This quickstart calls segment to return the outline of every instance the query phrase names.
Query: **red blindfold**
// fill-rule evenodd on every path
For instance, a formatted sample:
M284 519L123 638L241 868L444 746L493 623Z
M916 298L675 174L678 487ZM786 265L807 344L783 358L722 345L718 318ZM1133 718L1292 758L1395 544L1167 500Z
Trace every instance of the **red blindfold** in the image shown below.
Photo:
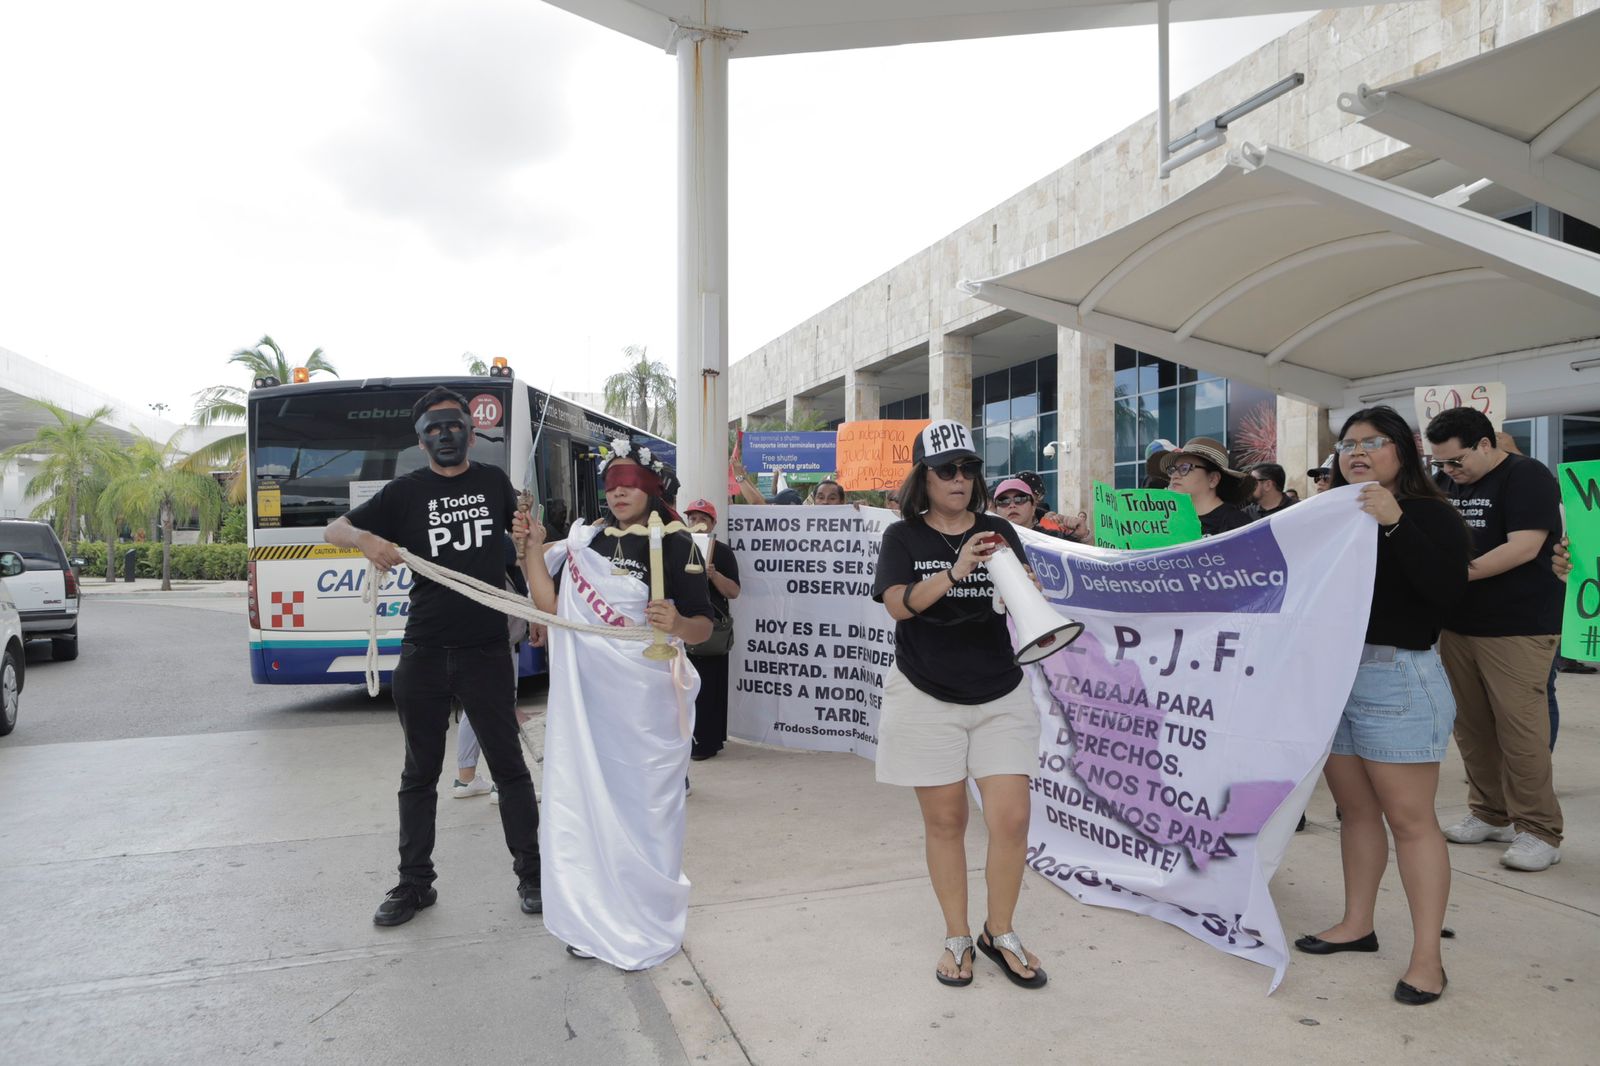
M604 471L604 486L607 491L617 487L626 487L640 490L653 497L659 499L663 491L662 481L656 473L648 468L639 465L613 463Z

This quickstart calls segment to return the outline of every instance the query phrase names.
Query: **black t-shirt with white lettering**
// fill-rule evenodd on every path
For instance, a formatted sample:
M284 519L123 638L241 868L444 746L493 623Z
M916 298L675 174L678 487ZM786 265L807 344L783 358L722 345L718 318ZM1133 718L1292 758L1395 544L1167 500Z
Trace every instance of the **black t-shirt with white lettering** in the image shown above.
M684 530L664 534L662 548L664 593L682 616L714 618L708 592L708 581L704 572L690 573L685 567L699 559L690 534ZM613 572L623 571L637 580L648 590L650 586L649 537L641 534L611 535L603 529L593 537L589 547L609 562ZM565 568L554 575L558 589ZM724 557L723 549L718 547L719 560Z
M1507 542L1509 533L1524 530L1548 531L1537 557L1500 575L1470 582L1460 606L1445 622L1445 628L1464 635L1493 637L1498 636L1554 635L1561 632L1564 588L1551 569L1553 547L1562 529L1559 486L1553 474L1539 461L1508 453L1499 465L1470 486L1445 481L1442 486L1467 523L1472 533L1474 559Z
M397 477L346 515L351 524L398 544L419 557L501 588L506 580L506 545L517 494L502 469L473 461L465 472L450 478L425 468ZM508 639L506 617L418 574L410 593L410 605L404 640L428 647L474 647Z
M896 666L916 688L940 700L969 706L990 702L1011 693L1022 680L1004 617L993 610L992 587L987 568L981 566L920 615L895 625ZM959 535L945 535L922 522L898 521L885 529L873 587L873 598L881 603L887 589L936 576L954 564L961 548L972 535L999 532L1026 566L1023 547L1011 523L991 514L978 514L973 528Z

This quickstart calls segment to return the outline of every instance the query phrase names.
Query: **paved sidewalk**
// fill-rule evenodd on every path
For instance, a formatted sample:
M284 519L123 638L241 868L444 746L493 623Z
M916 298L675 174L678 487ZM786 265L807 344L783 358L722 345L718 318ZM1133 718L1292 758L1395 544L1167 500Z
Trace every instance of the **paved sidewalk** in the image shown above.
M1496 846L1454 847L1448 994L1431 1008L1401 1008L1388 997L1410 947L1403 896L1392 865L1379 904L1379 954L1294 960L1281 990L1267 998L1268 969L1218 953L1153 919L1086 907L1029 874L1017 924L1052 976L1043 992L1016 990L981 956L972 988L947 989L931 978L943 928L923 870L920 822L910 792L876 785L866 760L733 744L718 759L694 764L687 869L695 885L685 952L652 972L631 975L567 958L538 922L519 915L495 810L484 800L440 799L439 904L399 930L374 929L369 914L393 879L393 796L402 744L393 722L0 749L0 1059L33 1063L211 1061L247 1056L282 1062L460 1062L819 1064L1043 1061L1245 1063L1600 1063L1600 677L1561 678L1564 718L1555 774L1570 833L1563 863L1543 875L1501 869ZM1337 821L1323 790L1272 885L1289 936L1324 927L1340 909ZM1453 821L1465 808L1460 762L1445 763L1439 817ZM983 880L974 869L972 917L982 919ZM536 701L527 734L537 751L543 723ZM968 852L976 869L984 840L975 822Z

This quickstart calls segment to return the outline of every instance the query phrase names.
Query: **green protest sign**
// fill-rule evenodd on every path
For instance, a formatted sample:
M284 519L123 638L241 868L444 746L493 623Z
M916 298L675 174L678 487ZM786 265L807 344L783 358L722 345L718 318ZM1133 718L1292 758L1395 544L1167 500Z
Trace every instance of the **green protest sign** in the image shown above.
M1116 521L1119 511L1118 501L1115 490L1109 485L1097 481L1093 483L1094 535L1095 543L1102 546L1121 547L1118 535Z
M1095 515L1095 541L1098 546L1129 550L1157 548L1192 542L1200 539L1202 530L1190 496L1168 490L1146 489L1116 490L1103 483L1094 482Z
M1572 569L1567 581L1560 653L1569 658L1588 661L1600 661L1600 497L1600 460L1560 464L1558 474L1570 547Z

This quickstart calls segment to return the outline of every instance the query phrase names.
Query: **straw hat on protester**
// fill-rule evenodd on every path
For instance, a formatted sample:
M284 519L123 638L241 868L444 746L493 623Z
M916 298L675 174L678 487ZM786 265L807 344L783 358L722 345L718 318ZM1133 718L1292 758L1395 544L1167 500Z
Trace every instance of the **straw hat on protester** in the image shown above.
M1241 471L1231 468L1229 456L1225 447L1214 438L1198 437L1188 441L1180 448L1159 454L1163 476L1170 476L1171 467L1186 457L1202 459L1220 472L1223 477L1216 490L1219 498L1228 503L1238 503L1246 494L1247 475Z

